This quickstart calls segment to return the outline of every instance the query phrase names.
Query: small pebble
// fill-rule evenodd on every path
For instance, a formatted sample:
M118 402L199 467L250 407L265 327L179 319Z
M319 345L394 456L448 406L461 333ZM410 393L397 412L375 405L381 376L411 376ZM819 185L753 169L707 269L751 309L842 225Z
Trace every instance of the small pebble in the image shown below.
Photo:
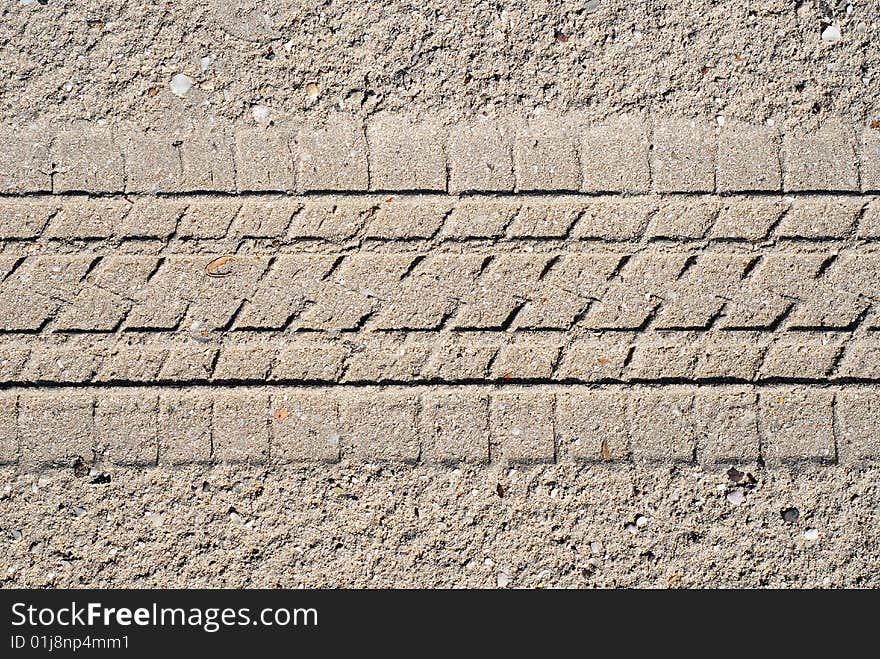
M639 515L636 519L635 523L638 528L642 528L648 524L648 519L644 516Z
M507 573L503 571L499 571L497 574L497 584L499 588L506 588L509 582L509 577Z
M781 514L783 519L786 523L792 524L796 522L799 518L800 513L798 509L794 507L784 509Z
M809 541L816 541L819 537L819 533L818 529L814 528L808 528L804 533L804 538Z
M270 121L270 113L268 107L261 105L256 105L252 107L251 112L253 118L255 122L261 125L268 125Z
M164 516L158 513L147 513L145 516L152 524L156 528L161 527L164 522Z
M589 0L584 6L583 10L586 14L592 13L598 10L600 4L600 0Z
M727 493L727 499L731 504L735 505L739 505L743 503L745 499L744 491L740 488L736 488Z
M305 89L306 95L310 102L315 102L320 94L320 88L316 83L312 82L306 85Z
M193 79L185 74L179 73L173 76L170 82L170 87L173 94L179 97L183 97L187 95L191 89L194 83Z
M86 512L86 509L82 507L78 506L74 507L74 512L77 517L83 516Z
M200 59L200 65L203 72L207 71L207 70L211 65L214 61L214 57L209 55L210 56L205 56Z
M594 541L590 545L591 552L594 554L598 554L600 552L601 548L601 547L599 543Z
M13 540L19 540L22 536L21 530L15 529L12 532L12 536Z
M638 529L636 525L632 523L628 523L625 527L625 530L631 533L636 533Z
M244 522L243 521L240 515L234 511L229 514L229 519L234 523L240 525Z
M841 40L841 35L840 28L836 24L832 24L825 28L821 36L822 40L828 43L836 43Z

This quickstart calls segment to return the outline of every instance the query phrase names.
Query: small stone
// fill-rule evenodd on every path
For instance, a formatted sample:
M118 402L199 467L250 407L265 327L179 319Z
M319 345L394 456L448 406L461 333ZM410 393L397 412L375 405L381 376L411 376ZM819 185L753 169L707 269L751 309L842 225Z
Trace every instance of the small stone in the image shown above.
M797 522L799 518L800 513L798 509L794 507L789 507L782 511L781 515L783 519L786 523L792 524Z
M636 517L635 523L637 527L638 528L642 528L648 524L648 519L644 516L640 515Z
M316 83L312 82L306 85L305 89L306 95L310 102L315 102L320 94L320 88Z
M727 499L731 504L735 505L739 505L743 503L745 499L744 491L740 488L736 488L727 493Z
M835 24L831 24L823 31L821 36L823 41L830 43L837 43L841 38L841 34L839 26Z
M207 70L211 65L214 61L215 57L208 55L210 56L205 56L200 59L200 65L203 72L207 71Z
M627 523L625 527L625 530L631 533L635 534L638 530L637 526L635 524L631 523Z
M82 507L78 506L77 506L75 507L74 508L74 514L78 517L82 516L86 513L86 509Z
M22 535L21 531L17 529L13 529L12 532L12 536L13 540L19 540L22 536Z
M147 513L145 516L152 524L156 528L161 527L164 522L164 516L158 513Z
M601 551L601 547L599 543L594 541L595 542L591 542L590 547L591 551L593 554L597 554Z
M588 14L593 13L598 10L600 4L600 0L589 0L584 6L584 12Z
M243 521L241 517L237 512L233 511L229 513L229 520L238 525L242 525Z
M185 97L191 89L194 83L194 80L186 74L178 73L173 76L170 82L170 87L173 94L179 97Z
M268 107L261 105L256 105L252 107L251 112L253 118L255 122L261 125L268 125L270 121L270 113Z
M508 574L504 571L499 571L497 574L497 584L499 588L505 588L509 583L509 578Z
M808 528L804 533L804 538L808 541L816 541L819 537L819 533L818 529L814 528Z

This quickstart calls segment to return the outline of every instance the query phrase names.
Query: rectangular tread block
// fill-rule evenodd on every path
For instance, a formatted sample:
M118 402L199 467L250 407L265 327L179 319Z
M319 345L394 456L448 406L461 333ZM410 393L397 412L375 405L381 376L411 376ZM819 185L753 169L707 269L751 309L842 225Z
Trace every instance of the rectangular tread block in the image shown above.
M694 120L673 119L656 123L653 136L651 169L653 176L653 188L659 192L712 192L715 188L715 172L716 138L714 129L706 123Z
M582 191L591 193L610 192L641 193L649 191L651 184L648 132L644 121L640 118L630 115L624 115L607 120L603 123L581 128L580 157L582 169Z
M416 394L398 390L378 391L362 389L355 394L341 395L339 406L341 443L345 453L358 460L407 462L412 464L419 459L421 447L418 420L420 401Z
M489 403L488 394L469 388L463 388L450 391L426 392L422 397L422 422L425 441L421 457L426 463L453 464L461 462L476 463L484 463L489 461Z
M369 148L370 168L370 189L393 191L446 191L446 178L445 131L438 123L430 121L418 121L411 117L384 113L372 117L367 125L366 135Z
M96 397L95 420L98 446L105 459L113 464L150 466L157 464L158 454L158 394L147 390L114 391L109 395Z
M760 438L758 432L758 416L757 395L751 391L725 390L719 391L711 389L696 396L694 408L696 417L699 421L698 455L702 462L710 465L718 463L733 464L755 462L760 456Z
M474 191L493 191L497 192L512 191L515 185L512 154L513 140L513 129L505 122L480 118L473 122L454 126L450 129L449 146L449 166L450 170L449 191L453 194Z
M122 150L118 145L112 130L108 127L88 124L78 124L60 131L55 136L52 147L52 156L55 168L53 183L55 192L81 191L98 193L103 192L122 192L125 188L125 170Z
M41 125L30 125L21 127L0 127L0 192L13 194L52 191L52 158L51 153L52 131Z
M23 464L30 466L57 465L70 467L78 460L90 465L95 459L93 396L85 393L45 393L27 391L19 396L18 430Z
M695 454L696 426L693 405L693 395L685 391L659 389L642 391L629 397L628 416L631 452L636 462L651 463L692 462Z
M272 396L270 408L271 446L271 455L273 459L289 462L337 462L340 457L340 444L339 411L337 398L324 392L298 392L294 390L284 390Z
M814 132L808 133L790 133L785 135L784 144L785 190L790 191L855 191L859 190L855 138L852 127L839 121L831 120Z
M581 170L578 154L576 131L573 127L559 117L544 117L531 122L517 131L514 148L514 160L516 176L516 188L520 191L578 190L581 186Z
M213 460L222 463L235 463L239 462L256 463L265 462L269 457L269 400L267 394L251 393L239 393L221 394L214 397L213 407L212 432Z
M263 192L270 191L289 192L295 190L296 134L294 130L274 126L267 128L254 127L239 129L234 135L236 178L237 189L241 192Z
M615 391L582 390L575 392L557 394L556 431L561 452L576 461L603 462L629 460L631 456L626 414L628 395Z
M491 437L493 450L498 449L503 459L511 463L550 463L555 461L556 457L554 422L554 395L550 393L532 392L527 390L522 392L493 394L491 401Z
M160 465L171 465L211 461L211 440L212 400L210 396L194 392L170 392L160 396L159 402L158 425L160 445L158 461Z
M301 191L327 190L331 191L365 191L369 188L368 159L368 150L362 122L355 118L343 115L333 115L323 124L307 124L301 128L297 138L298 154L297 184Z
M124 128L120 130L118 139L123 148L126 171L126 192L135 193L180 192L180 181L182 177L182 166L179 145L173 136L152 132L148 132L135 128Z
M762 427L762 456L767 463L773 465L802 462L832 462L835 458L835 443L833 427L833 393L825 391L811 391L800 388L785 388L760 393L760 415Z
M781 189L782 182L779 138L775 129L764 126L754 126L734 121L725 125L719 136L717 167L717 188L719 192L764 191L776 191Z
M838 427L838 458L841 464L864 464L880 460L880 397L877 392L862 389L854 391L844 391L837 394L835 401L835 408Z

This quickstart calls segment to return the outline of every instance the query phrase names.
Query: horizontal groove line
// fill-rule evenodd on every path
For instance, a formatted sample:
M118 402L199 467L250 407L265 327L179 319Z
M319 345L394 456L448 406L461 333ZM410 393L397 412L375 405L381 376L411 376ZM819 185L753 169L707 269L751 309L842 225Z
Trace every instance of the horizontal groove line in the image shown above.
M286 197L294 199L301 197L307 198L334 197L368 198L385 195L408 197L428 197L437 199L502 198L521 199L526 198L580 198L589 199L596 198L635 199L648 197L704 199L708 197L734 198L824 197L863 198L876 196L871 192L822 190L788 191L728 191L686 192L652 191L635 193L606 191L596 192L570 190L524 191L464 191L456 194L438 190L360 190L250 191L193 190L184 192L67 191L59 192L40 191L26 192L0 192L0 199L44 198L49 199L75 199L79 198L98 199L154 198L159 199L214 197L222 198L255 199Z
M252 379L211 381L203 380L178 381L164 380L145 382L122 380L99 382L9 382L0 384L0 391L50 389L196 388L203 389L270 388L274 387L336 389L389 388L408 389L439 387L488 387L497 388L536 387L564 387L573 386L595 388L607 387L622 388L692 387L697 388L737 387L766 388L801 386L828 388L851 386L876 386L880 379L846 377L830 379L794 378L764 378L756 380L717 377L702 379L668 378L622 380L609 378L601 380L582 380L573 378L554 380L539 378L515 378L491 380L467 378L443 380L432 379L407 381L393 380L382 381L364 380L337 382L322 380L275 380L269 381Z

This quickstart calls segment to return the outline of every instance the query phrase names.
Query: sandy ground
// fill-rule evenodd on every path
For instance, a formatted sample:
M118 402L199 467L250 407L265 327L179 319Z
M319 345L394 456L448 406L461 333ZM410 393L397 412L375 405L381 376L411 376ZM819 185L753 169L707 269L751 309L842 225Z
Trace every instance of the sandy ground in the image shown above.
M23 475L8 467L0 469L0 578L3 586L181 587L308 586L772 586L880 586L880 470L824 466L791 471L741 466L741 474L685 468L553 466L511 472L507 467L440 469L343 464L310 468L229 466L142 470L113 468L106 476L65 470ZM523 115L576 110L596 120L621 112L709 117L810 128L831 114L866 121L880 119L880 3L871 1L595 0L506 2L225 1L9 0L0 12L0 123L134 120L148 127L182 121L297 121L343 110L366 116L384 110L436 115L452 121L478 113ZM822 38L831 25L839 27L839 42ZM182 73L189 81L172 91L171 80Z
M107 474L75 475L73 469L17 476L11 468L0 472L0 564L4 586L265 587L331 586L556 587L560 586L729 587L878 587L880 580L876 535L880 520L878 470L848 471L838 467L806 468L798 473L741 466L739 472L673 468L549 467L515 471L504 468L454 470L341 464L313 469L236 467L138 470L114 469Z
M475 113L523 113L577 109L596 119L626 110L661 115L720 116L783 126L812 124L829 113L866 119L880 113L880 3L863 0L683 0L679 2L608 0L489 2L485 1L369 2L358 0L320 2L201 0L112 2L11 0L0 11L0 105L4 122L20 123L32 120L139 120L145 123L209 118L253 123L253 108L267 108L270 120L298 119L340 109L366 115L382 110L438 113L452 120ZM193 86L182 99L171 93L170 80L181 73L192 78ZM828 25L838 26L841 40L831 43L821 37ZM317 85L317 97L306 94L310 83Z

